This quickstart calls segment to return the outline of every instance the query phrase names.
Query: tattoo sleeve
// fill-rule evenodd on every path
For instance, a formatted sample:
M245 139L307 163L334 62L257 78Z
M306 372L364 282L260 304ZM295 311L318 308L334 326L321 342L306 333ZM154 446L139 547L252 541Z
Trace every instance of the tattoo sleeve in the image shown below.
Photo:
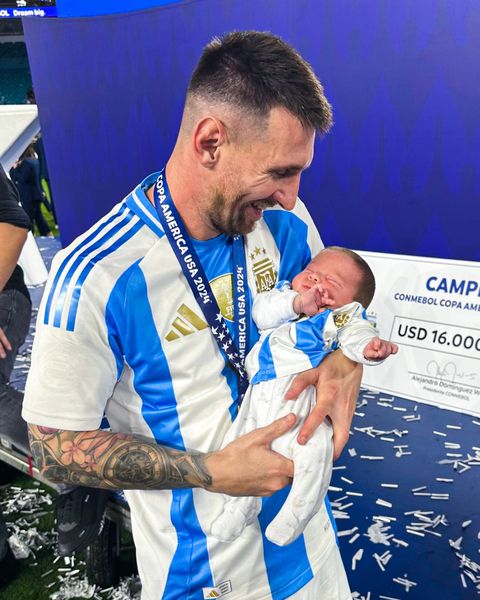
M184 452L157 445L154 441L130 435L99 430L84 432L78 432L52 429L29 424L30 447L34 461L44 476L54 482L114 489L164 489L201 487L207 489L212 485L212 478L205 464L205 459L209 454Z

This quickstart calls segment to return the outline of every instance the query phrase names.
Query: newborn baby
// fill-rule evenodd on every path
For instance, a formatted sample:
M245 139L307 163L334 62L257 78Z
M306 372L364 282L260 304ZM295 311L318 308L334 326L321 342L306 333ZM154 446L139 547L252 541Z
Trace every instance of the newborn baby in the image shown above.
M267 538L278 545L285 545L295 540L303 531L308 522L319 510L326 494L331 477L333 451L332 428L328 420L324 421L305 445L298 444L297 439L301 425L315 405L316 389L311 385L294 401L285 401L284 397L294 378L299 373L317 366L331 352L339 348L351 360L365 364L377 364L399 349L396 345L377 336L374 326L367 320L365 308L371 303L375 289L374 276L367 263L353 251L338 247L329 247L320 252L291 282L282 281L271 291L259 294L253 303L253 317L257 326L261 331L261 337L247 356L246 363L250 384L236 419L224 439L223 446L254 429L268 425L274 420L291 412L297 415L295 427L272 443L272 449L294 461L294 477L292 487L284 504L266 530ZM253 523L261 510L261 499L254 497L236 497L224 496L223 510L211 525L211 534L221 541L228 542L239 536L245 527Z

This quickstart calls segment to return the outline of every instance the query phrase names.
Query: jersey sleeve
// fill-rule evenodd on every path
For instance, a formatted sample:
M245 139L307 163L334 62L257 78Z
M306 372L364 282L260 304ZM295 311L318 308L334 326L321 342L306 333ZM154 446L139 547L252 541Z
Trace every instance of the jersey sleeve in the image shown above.
M0 167L0 223L6 223L21 228L29 230L31 226L30 220L28 216L20 205L17 191L12 181L8 179L8 178L2 167Z
M297 201L293 212L307 225L307 233L305 241L310 251L310 254L312 258L318 254L324 247L324 244L316 226L307 208L301 199L297 197Z
M38 315L37 328L32 353L32 364L27 381L22 416L29 423L48 427L78 431L97 429L100 425L106 404L112 393L119 375L118 361L110 343L111 336L105 319L105 308L108 291L98 281L82 290L74 327L69 327L63 319L58 319L62 289L55 285L56 273L53 269Z
M291 284L287 281L281 281L272 290L258 294L253 302L252 315L256 325L259 330L271 329L293 320L298 316L293 309L293 304L295 297L299 294L291 289Z
M377 365L384 361L375 361L369 360L364 357L364 349L374 336L379 336L373 324L366 317L365 309L358 302L354 302L333 311L333 318L338 334L338 341L340 349L347 357L356 362L366 365Z
M278 269L276 275L277 281L286 280L291 281L299 272L305 268L312 259L323 247L322 241L315 225L303 202L298 198L293 210L287 211L278 206L273 207L264 212L263 220L273 238L276 248L273 253L275 265ZM257 234L255 230L250 235L252 249L256 242Z

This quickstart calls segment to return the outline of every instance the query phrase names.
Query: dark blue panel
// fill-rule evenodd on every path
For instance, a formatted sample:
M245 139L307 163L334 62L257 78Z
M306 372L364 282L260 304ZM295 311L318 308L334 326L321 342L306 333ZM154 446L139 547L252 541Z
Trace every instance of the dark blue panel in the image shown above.
M480 3L471 0L455 3L445 0L402 1L388 0L244 0L238 3L221 0L193 0L145 11L86 19L28 20L25 24L26 37L63 238L67 242L93 222L148 172L160 168L174 145L187 81L203 45L214 35L233 29L254 28L274 31L293 43L315 67L335 108L335 126L331 134L317 144L313 167L303 178L301 192L326 241L360 249L478 260L479 256L475 224L480 216L480 112L480 91L475 74L480 72Z

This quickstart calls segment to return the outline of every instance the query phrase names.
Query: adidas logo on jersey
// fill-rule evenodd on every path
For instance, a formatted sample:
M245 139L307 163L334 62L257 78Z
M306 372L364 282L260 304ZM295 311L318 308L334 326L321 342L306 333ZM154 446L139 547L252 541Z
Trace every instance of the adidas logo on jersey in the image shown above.
M171 325L171 329L166 336L166 340L169 342L207 328L208 326L205 320L183 303L177 311L177 315ZM213 294L225 319L232 321L234 317L233 308L233 286L231 273L216 278L210 281Z
M193 333L204 329L208 327L207 323L183 303L177 311L177 316L173 322L170 330L166 337L166 341L172 341L180 337L189 335Z
M208 599L221 598L232 591L231 580L226 580L228 581L223 582L217 586L212 588L203 588L203 596L204 600Z

